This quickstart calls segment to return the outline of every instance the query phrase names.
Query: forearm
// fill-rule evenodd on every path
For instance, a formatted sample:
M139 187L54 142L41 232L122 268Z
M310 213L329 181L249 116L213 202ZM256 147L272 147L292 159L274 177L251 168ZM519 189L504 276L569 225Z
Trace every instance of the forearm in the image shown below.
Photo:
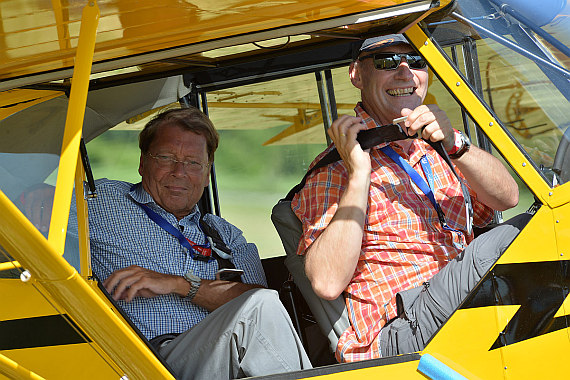
M453 160L454 163L464 175L467 181L481 202L489 207L499 211L504 211L517 205L519 193L517 184L505 167L499 160L490 154L472 145L471 149L458 159Z
M242 294L247 291L257 288L263 288L263 286L256 284L246 284L237 282L218 280L208 280L202 279L200 287L192 300L193 303L206 309L212 311ZM179 295L184 296L189 292L190 285L187 281L182 278L182 279L187 285L181 288L182 294L178 293Z
M109 293L117 300L121 299L130 302L136 297L150 298L166 294L176 294L181 297L186 297L190 289L190 283L182 276L160 273L134 265L129 267L115 271L105 280L103 284ZM256 288L264 288L260 285L218 280L210 280L202 279L198 291L192 300L194 304L201 306L211 311L249 290Z
M360 254L362 242L364 225L366 215L370 181L369 173L359 178L356 176L352 178L340 199L338 208L330 223L321 234L311 245L306 252L305 265L305 271L317 295L325 299L335 299L342 293L351 280Z

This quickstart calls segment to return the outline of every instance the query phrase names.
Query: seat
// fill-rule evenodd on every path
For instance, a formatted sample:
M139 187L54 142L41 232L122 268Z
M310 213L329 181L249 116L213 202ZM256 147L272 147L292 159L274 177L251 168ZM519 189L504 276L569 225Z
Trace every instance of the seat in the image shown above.
M567 126L557 149L552 169L559 177L560 184L567 183L570 179L570 126Z
M342 295L332 301L325 300L317 296L314 292L309 280L306 275L304 269L304 258L296 253L299 240L302 233L302 224L291 209L291 201L287 200L280 200L272 209L271 219L280 237L286 253L285 264L292 276L295 284L300 291L323 334L328 338L331 351L335 353L339 337L349 327L349 321L344 299Z

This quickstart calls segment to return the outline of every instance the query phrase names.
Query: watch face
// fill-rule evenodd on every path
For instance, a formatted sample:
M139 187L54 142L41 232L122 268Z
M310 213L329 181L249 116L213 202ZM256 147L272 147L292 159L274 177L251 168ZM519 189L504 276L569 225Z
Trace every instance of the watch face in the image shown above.
M458 158L460 157L466 152L470 149L471 144L469 138L462 133L460 131L459 134L460 139L456 139L456 149L457 149L455 153L450 154L450 158ZM460 144L459 147L457 144Z
M464 144L464 137L462 133L461 132L457 132L455 140L455 151L461 149Z
M470 141L469 138L462 133L461 136L461 140L462 138L463 145L470 145Z
M185 274L184 277L187 281L194 282L200 282L201 280L201 278L195 275L191 272L189 272Z

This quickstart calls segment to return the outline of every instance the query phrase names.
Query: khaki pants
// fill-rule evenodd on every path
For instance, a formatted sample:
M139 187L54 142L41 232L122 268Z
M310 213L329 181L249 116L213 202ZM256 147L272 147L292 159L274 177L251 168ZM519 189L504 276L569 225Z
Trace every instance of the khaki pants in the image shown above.
M254 289L245 293L217 309L198 324L158 350L175 372L177 379L225 379L264 375L299 370L312 367L287 313L274 290L262 289Z

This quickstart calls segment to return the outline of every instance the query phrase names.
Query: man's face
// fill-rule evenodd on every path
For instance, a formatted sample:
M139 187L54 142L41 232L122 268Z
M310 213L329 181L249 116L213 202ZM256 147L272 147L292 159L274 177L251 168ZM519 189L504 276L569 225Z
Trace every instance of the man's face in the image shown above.
M412 110L421 105L426 95L428 86L428 77L427 68L421 69L411 69L404 58L400 64L395 70L379 70L374 67L373 59L364 59L351 66L351 75L353 84L360 89L363 103L366 110L375 120L383 125L393 122L392 120L401 116L401 109L406 108ZM388 52L417 54L409 45L399 44L375 51L384 53ZM372 53L367 52L360 55L367 55Z
M174 124L160 125L149 148L149 153L154 156L166 156L181 161L194 161L204 164L204 169L199 173L186 167L181 163L173 163L168 167L149 155L141 154L139 172L142 178L143 188L153 197L154 201L164 209L176 216L178 220L189 214L200 198L204 189L209 184L209 174L208 157L205 137L201 135L185 130Z

